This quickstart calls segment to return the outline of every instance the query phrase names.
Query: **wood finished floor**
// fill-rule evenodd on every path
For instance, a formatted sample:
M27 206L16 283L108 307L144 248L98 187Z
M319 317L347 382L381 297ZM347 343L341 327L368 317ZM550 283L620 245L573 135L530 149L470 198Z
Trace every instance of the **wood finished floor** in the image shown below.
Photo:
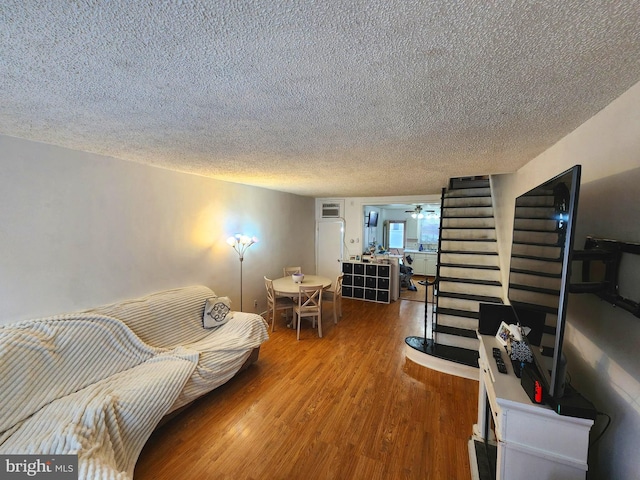
M419 282L427 279L433 281L434 277L427 277L423 275L415 275L411 277L412 284L416 287L416 291L412 291L406 288L401 288L400 293L400 298L404 300L409 300L423 302L425 301L425 289L429 288L428 297L428 301L433 303L433 286L428 287L420 284Z
M186 410L155 431L147 443L136 466L135 479L234 479L341 479L470 479L467 442L477 417L478 382L438 373L405 359L404 340L406 336L422 334L424 303L400 300L387 305L344 299L343 304L344 315L336 327L328 315L323 321L324 336L321 340L309 325L301 331L301 340L296 342L295 331L284 328L284 319L277 324L277 329L262 347L258 362L223 386L198 400Z

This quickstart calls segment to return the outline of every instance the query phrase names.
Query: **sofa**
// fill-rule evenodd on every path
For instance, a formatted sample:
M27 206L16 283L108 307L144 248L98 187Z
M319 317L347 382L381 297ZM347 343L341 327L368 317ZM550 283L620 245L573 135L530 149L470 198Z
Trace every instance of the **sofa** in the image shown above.
M222 325L205 329L204 314L208 304L218 298L212 290L204 286L192 286L157 293L84 311L0 326L0 367L3 388L0 394L0 454L77 454L79 478L132 479L135 464L145 442L162 419L224 383L256 359L261 344L268 339L266 322L260 315L238 312L225 312Z

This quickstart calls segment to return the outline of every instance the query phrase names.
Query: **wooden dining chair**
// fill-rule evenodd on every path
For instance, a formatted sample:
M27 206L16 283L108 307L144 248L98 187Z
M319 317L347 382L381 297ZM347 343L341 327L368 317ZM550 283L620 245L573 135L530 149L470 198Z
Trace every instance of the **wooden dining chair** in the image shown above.
M284 277L290 276L291 275L295 273L302 273L302 270L300 266L295 266L291 267L284 267L283 270Z
M295 273L302 273L302 270L300 266L292 266L288 267L284 267L283 270L283 276L285 277L289 277ZM292 296L291 298L294 303L297 302L297 296Z
M299 341L301 318L311 318L313 323L314 329L316 320L317 319L318 326L318 333L319 337L322 337L321 315L322 313L322 295L323 285L300 285L299 290L298 303L294 307L294 320L297 326L297 338Z
M330 301L333 305L333 314L334 324L337 324L337 319L342 317L342 287L344 274L340 273L337 277L334 285L327 289L324 289L322 295L324 301Z
M267 293L267 322L269 322L269 318L271 318L271 332L275 331L276 313L279 311L291 310L293 313L293 309L296 304L291 298L276 295L273 285L273 281L265 276L264 277L265 285Z

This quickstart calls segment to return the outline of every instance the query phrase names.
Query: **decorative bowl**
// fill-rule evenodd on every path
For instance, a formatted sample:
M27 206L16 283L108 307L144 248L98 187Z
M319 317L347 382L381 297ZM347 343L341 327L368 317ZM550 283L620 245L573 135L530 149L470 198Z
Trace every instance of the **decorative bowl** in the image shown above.
M294 283L302 283L302 282L304 278L304 274L300 273L295 273L293 274L292 275L292 279Z

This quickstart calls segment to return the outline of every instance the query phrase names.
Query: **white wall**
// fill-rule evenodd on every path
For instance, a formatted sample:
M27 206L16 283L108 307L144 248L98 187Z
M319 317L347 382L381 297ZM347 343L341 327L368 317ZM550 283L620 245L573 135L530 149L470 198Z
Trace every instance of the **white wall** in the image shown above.
M363 249L367 246L368 239L364 236L364 205L372 205L405 204L422 203L440 203L440 193L417 196L396 196L374 197L349 197L345 199L339 199L344 201L345 205L343 217L345 221L345 236L344 255L347 259L351 255L359 255L363 253ZM375 236L378 242L382 242L382 227L383 219L379 217L378 228L369 234ZM319 219L320 206L323 201L337 200L334 198L320 198L316 200L316 213Z
M245 311L255 311L252 300L259 299L258 313L266 309L263 276L280 277L283 265L298 264L308 271L315 270L315 232L314 199L183 174L106 157L4 136L0 137L0 323L78 310L163 289L201 283L211 287L218 294L231 296L233 308L240 308L239 256L225 243L227 236L239 232L257 236L261 240L245 254L243 302ZM290 236L292 224L297 228L295 237Z
M595 116L514 174L492 177L501 260L508 268L515 197L576 164L582 164L582 178L574 249L582 249L586 234L640 243L640 91L640 82ZM640 319L625 311L613 307L591 294L571 294L564 346L572 382L601 411L610 415L613 420L610 428L590 452L590 479L636 479L640 470L640 381ZM636 301L640 296L640 272L636 272ZM604 423L601 416L592 432L592 437L600 431Z

